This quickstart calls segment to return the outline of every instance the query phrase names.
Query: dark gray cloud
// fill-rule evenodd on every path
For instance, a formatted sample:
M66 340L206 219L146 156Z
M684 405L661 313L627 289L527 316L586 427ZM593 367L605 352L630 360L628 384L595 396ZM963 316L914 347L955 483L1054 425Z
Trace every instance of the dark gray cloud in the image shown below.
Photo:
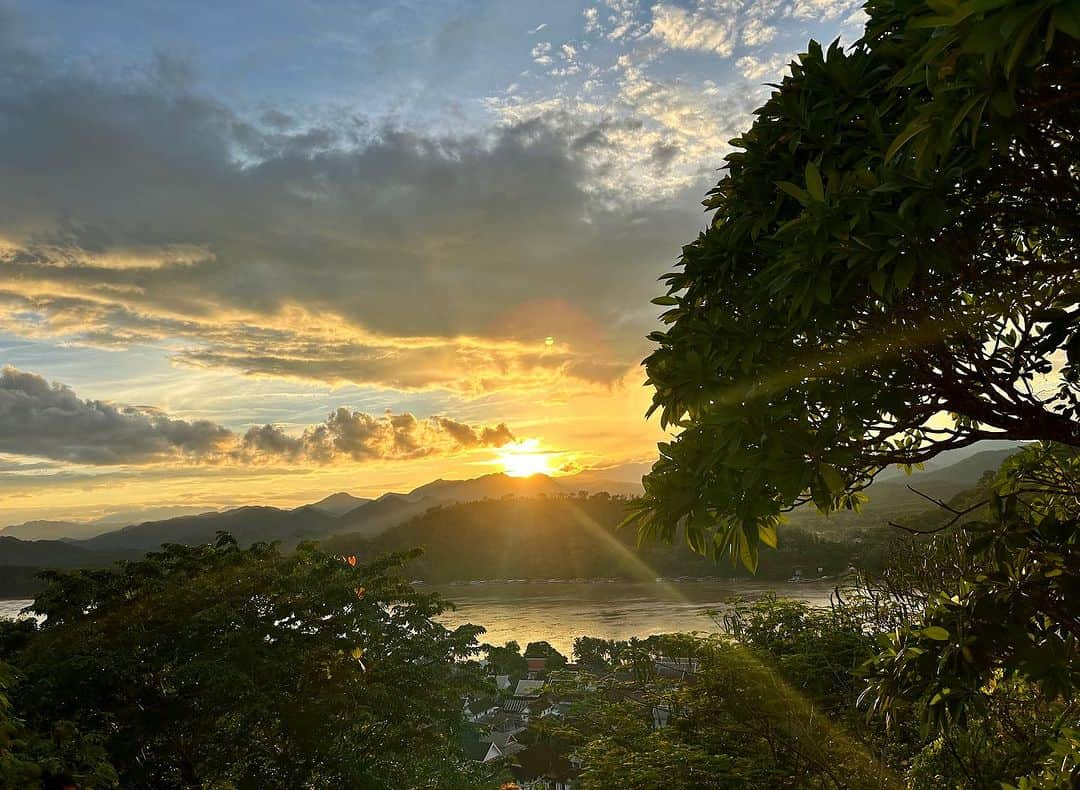
M155 411L122 407L99 401L81 399L69 388L49 382L37 375L6 367L0 373L0 450L9 453L91 464L144 463L170 456L202 457L215 453L233 436L230 431L211 422L175 420Z
M440 416L420 419L410 413L374 415L343 408L333 411L324 422L306 427L299 435L292 435L276 426L264 425L240 434L211 421L175 419L153 408L124 406L79 397L69 387L46 381L43 377L8 366L0 370L0 452L92 465L142 464L163 462L233 464L325 464L339 460L410 459L483 447L499 447L515 440L506 424L471 425Z
M652 316L647 302L657 289L655 282L699 224L696 187L682 199L651 203L595 194L590 178L589 152L611 131L609 124L594 128L557 115L499 127L485 134L440 137L394 128L373 128L362 118L305 119L281 110L265 111L254 121L197 92L183 63L161 58L142 78L112 82L42 64L0 35L0 297L9 330L33 313L36 330L71 335L102 345L173 337L186 344L179 360L248 371L412 389L430 387L484 391L556 374L610 382L634 365ZM340 322L339 366L325 363L325 336L311 336L304 320L283 326L282 313L293 308ZM568 330L534 319L514 321L517 312L537 302L562 304L584 318ZM528 351L505 342L532 343L559 334L563 356L526 359ZM463 353L481 385L454 387L451 371L462 369ZM291 353L281 353L282 342L259 342L271 334L285 336ZM461 337L490 341L491 347L461 346ZM408 342L419 336L435 340L419 347Z

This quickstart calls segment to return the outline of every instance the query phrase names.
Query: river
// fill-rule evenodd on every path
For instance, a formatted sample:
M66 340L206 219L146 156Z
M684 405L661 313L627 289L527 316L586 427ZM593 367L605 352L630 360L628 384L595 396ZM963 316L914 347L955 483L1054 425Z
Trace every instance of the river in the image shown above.
M827 605L834 582L774 583L711 581L673 582L492 582L481 584L445 586L426 585L419 589L436 591L455 603L457 609L440 617L448 627L469 623L485 626L486 632L480 640L497 645L515 639L523 649L528 642L545 640L569 657L574 638L585 635L618 640L661 633L720 630L708 612L722 612L734 595L753 600L772 591L779 596L806 601L814 605ZM0 600L0 617L17 617L30 600Z
M578 582L520 583L496 582L459 586L434 586L423 588L436 591L456 604L457 609L442 616L442 621L450 627L471 622L487 629L481 640L495 645L514 639L524 648L529 641L545 640L569 657L575 637L586 635L610 639L623 639L675 632L713 632L721 630L708 612L723 612L732 596L755 599L769 592L823 606L827 604L836 582L768 583L717 581L676 582Z

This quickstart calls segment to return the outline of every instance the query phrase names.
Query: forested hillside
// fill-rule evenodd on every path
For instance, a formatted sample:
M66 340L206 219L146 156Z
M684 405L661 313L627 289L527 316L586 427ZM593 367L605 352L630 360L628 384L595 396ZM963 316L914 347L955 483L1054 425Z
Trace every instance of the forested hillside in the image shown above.
M718 564L693 552L687 546L649 545L638 549L633 529L617 529L627 514L628 499L604 494L488 500L437 507L369 541L353 535L338 535L323 542L324 548L338 553L369 556L421 547L425 552L407 568L414 577L433 582L478 579L525 579L614 577L651 580L657 576L746 576L746 571L729 563ZM842 573L851 563L876 562L880 547L869 549L860 542L823 539L802 528L787 529L775 556L758 574L765 578L788 578L797 567L809 575Z

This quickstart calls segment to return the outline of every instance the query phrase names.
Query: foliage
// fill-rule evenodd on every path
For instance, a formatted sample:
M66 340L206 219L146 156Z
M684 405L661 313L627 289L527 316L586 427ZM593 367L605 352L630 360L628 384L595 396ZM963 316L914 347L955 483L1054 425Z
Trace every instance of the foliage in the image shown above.
M606 681L580 705L569 729L578 733L577 753L584 761L582 787L687 788L724 787L772 788L779 787L895 787L895 778L864 746L817 710L815 705L749 649L718 638L705 639L682 635L674 646L670 637L652 637L635 645L655 654L686 653L691 646L698 665L683 682L639 677L632 682ZM668 726L655 728L654 713L661 708L671 715Z
M0 663L0 786L13 788L34 786L51 777L69 776L87 789L117 787L118 778L98 739L85 737L69 722L56 722L48 734L42 735L30 729L17 715L6 691L15 683L16 671L8 664Z
M524 677L528 674L527 662L521 652L519 644L515 641L510 641L502 646L486 645L481 646L488 664L488 669L495 675L507 675L515 681Z
M42 733L64 721L101 739L123 787L207 786L224 787L361 787L474 786L472 771L457 754L462 693L473 686L473 675L457 661L476 651L476 627L448 631L432 619L447 606L435 596L420 594L394 574L404 557L394 556L363 563L302 546L287 556L265 543L243 550L224 535L215 546L166 546L163 551L109 570L56 573L32 607L45 621L16 651L7 639L5 656L22 674L11 693L29 726Z
M564 656L547 641L538 641L536 642L530 642L525 649L524 656L526 659L533 658L542 658L546 659L546 670L556 670L565 666L567 662L566 656Z
M866 33L848 50L811 43L726 160L727 172L706 202L714 221L683 253L678 269L664 277L669 293L653 301L667 308L646 364L662 426L679 429L645 479L646 495L636 515L642 537L671 539L680 528L694 550L756 567L760 544L775 546L781 512L810 500L823 511L858 508L861 490L889 463L918 464L944 449L963 447L983 438L1042 439L1080 445L1080 344L1077 271L1080 254L1080 170L1076 164L1080 118L1080 7L1072 0L869 0Z
M914 701L921 711L926 729L949 739L958 725L969 731L999 717L1000 699L1011 688L1029 689L1038 705L1059 707L1051 717L1056 722L1029 748L1034 754L1051 752L1068 739L1069 728L1080 722L1080 711L1074 702L1080 679L1080 622L1074 605L1080 592L1080 451L1059 445L1037 444L1007 462L989 488L982 518L962 524L969 556L955 575L955 580L928 597L925 608L915 618L882 635L882 649L873 662L873 674L865 695L870 710L891 718L896 700ZM1074 762L1066 772L1080 778Z
M1053 757L1068 764L1070 723L1078 714L1068 701L1050 698L1026 681L999 679L984 689L983 705L969 714L963 726L931 731L917 726L921 705L901 698L892 702L892 727L869 726L855 703L862 690L875 681L866 677L864 663L875 656L875 634L882 634L877 608L863 607L864 595L859 588L844 590L829 609L815 609L801 602L767 597L751 603L741 602L724 619L739 641L780 673L786 682L823 708L835 725L859 733L859 739L885 764L904 771L907 785L917 788L960 787L993 787L1032 774L1055 778L1059 785L1047 780L1045 787L1067 786L1055 772Z
M737 601L723 613L722 622L726 630L742 644L767 656L785 680L823 706L829 713L842 717L852 709L861 687L858 678L861 668L874 654L874 638L856 612L842 606L819 610L800 602L768 595L753 602Z
M573 644L573 654L575 662L580 666L594 673L602 672L619 663L623 652L626 648L628 642L587 636L576 637Z
M614 735L605 735L589 742L580 754L586 767L580 779L581 790L606 790L612 786L632 790L651 790L661 787L677 790L689 790L722 787L745 787L747 779L744 761L730 755L711 753L701 746L683 743L666 730L628 733L621 729Z
M1069 787L1068 766L1062 774L1060 761L1054 756L1056 745L1063 736L1060 719L1069 715L1067 706L1058 701L1048 700L1023 681L999 682L987 693L983 712L969 715L963 727L944 729L927 738L920 739L918 751L911 756L908 774L910 783L916 787L994 787L1031 782L1030 777L1042 775L1035 787Z

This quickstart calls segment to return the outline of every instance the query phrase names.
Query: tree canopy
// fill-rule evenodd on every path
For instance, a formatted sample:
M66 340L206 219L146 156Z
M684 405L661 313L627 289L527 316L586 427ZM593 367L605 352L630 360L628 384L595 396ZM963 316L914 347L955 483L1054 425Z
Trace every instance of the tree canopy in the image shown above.
M401 554L367 562L322 552L305 543L288 555L265 543L242 549L225 535L217 544L197 547L166 546L163 551L109 570L56 573L32 607L44 619L40 627L8 622L0 636L0 657L14 665L19 679L7 685L11 703L30 731L49 734L59 727L81 733L108 758L105 769L89 758L97 754L82 747L82 760L54 760L89 787L111 787L109 765L122 787L475 787L457 740L462 695L473 686L468 666L458 661L475 651L478 628L466 625L452 632L433 620L446 606L437 596L420 594L395 574ZM5 708L0 698L0 728Z
M990 438L1037 439L1080 445L1080 288L1077 284L1080 219L1080 44L1080 5L1070 0L870 0L865 35L851 47L809 45L725 160L726 173L704 204L714 213L711 225L683 249L678 268L664 277L668 293L656 299L668 327L649 336L658 345L645 362L661 424L677 431L644 481L646 494L635 517L642 536L671 539L681 526L694 549L715 556L728 555L756 568L759 543L775 546L780 513L811 500L822 511L859 507L860 493L887 464L918 465L940 452Z

